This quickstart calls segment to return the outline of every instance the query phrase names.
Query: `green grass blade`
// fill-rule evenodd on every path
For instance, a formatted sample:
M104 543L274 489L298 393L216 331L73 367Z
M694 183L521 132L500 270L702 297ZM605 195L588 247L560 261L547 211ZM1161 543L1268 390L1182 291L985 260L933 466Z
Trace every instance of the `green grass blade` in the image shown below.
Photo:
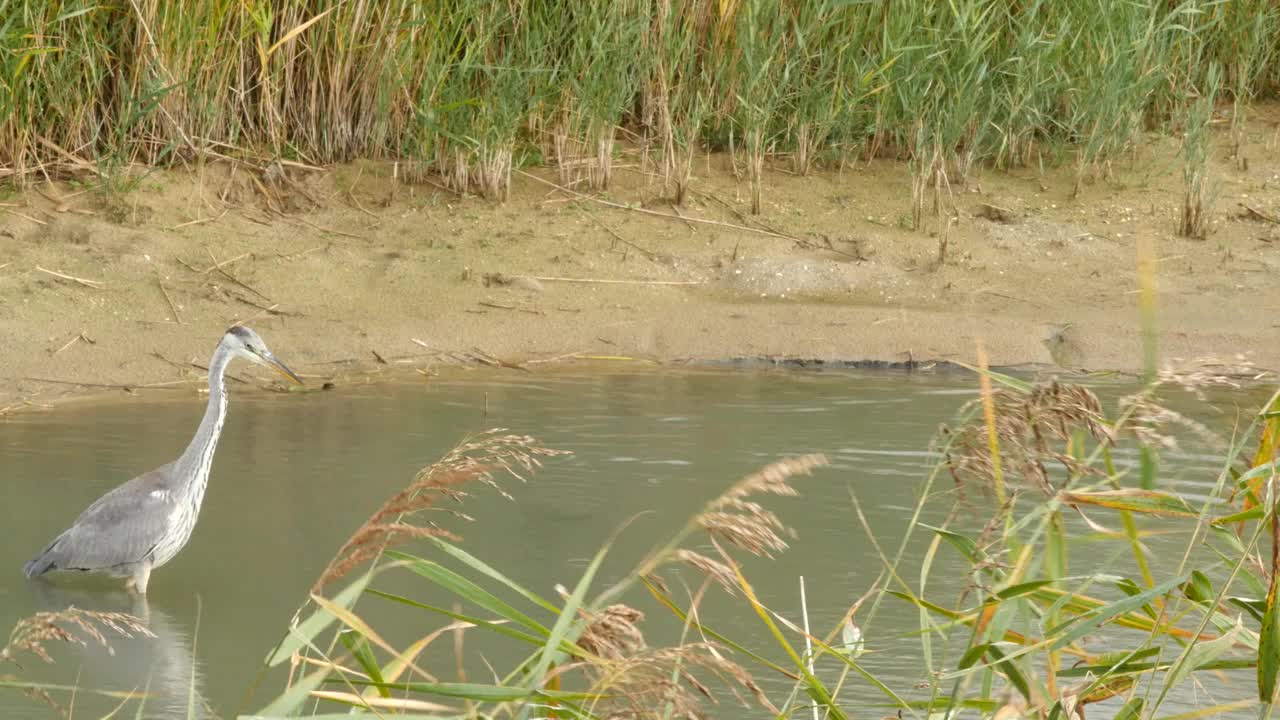
M1257 669L1258 698L1261 702L1269 703L1275 695L1277 676L1280 672L1280 608L1277 603L1277 568L1273 567L1270 585L1266 600L1266 605L1259 634L1259 643Z
M1197 517L1198 513L1193 509L1179 496L1165 492L1127 488L1128 489L1089 492L1067 492L1060 495L1063 502L1074 504L1089 504L1114 509L1147 514L1169 516Z
M1099 664L1080 665L1060 669L1057 674L1061 678L1095 677L1108 674L1133 674L1149 672L1166 672L1172 668L1172 663L1165 663L1145 662L1147 663ZM1255 660L1251 657L1209 661L1196 668L1203 671L1224 670L1245 670L1257 668Z
M1141 697L1135 697L1126 702L1114 717L1114 720L1141 720L1142 716L1142 711L1145 705L1145 699Z
M434 606L391 593L372 588L367 591L370 595L379 597L408 606L429 611L452 619L470 623L482 628L537 646L542 646L545 641L544 637L526 633L500 623L491 622L483 619ZM563 643L561 647L563 651L575 654L586 654L582 649L568 643Z
M559 609L556 605L527 589L481 560L453 544L441 538L432 536L430 540L443 551L469 567L505 585L530 601L553 613L558 613Z
M801 674L806 691L814 701L827 710L828 717L844 720L848 717L834 701L825 685L810 671L800 655L786 638L772 618L769 611L757 598L752 587L743 575L737 563L729 562L734 572L736 580L750 604L780 647L785 651Z
M1174 665L1174 669L1164 682L1166 687L1178 687L1192 671L1199 669L1206 664L1214 661L1230 649L1242 631L1242 626L1237 624L1232 630L1213 640L1190 644Z
M1009 375L988 369L984 369L961 361L952 359L951 362L981 375L984 375L997 382L1010 388L1026 393L1030 392L1035 388L1032 384Z
M456 720L456 716L450 716L417 714L395 713L394 715L386 714L387 717L393 717L397 720ZM310 720L351 720L353 713L323 713L305 716ZM254 714L254 715L238 715L236 720L281 720L297 716L281 715ZM368 717L377 717L375 714Z
M388 689L472 700L476 702L509 702L542 700L565 701L598 700L602 698L601 694L550 690L476 683L460 683L394 682L380 684ZM366 680L350 680L351 685L370 686L377 684Z
M0 688L12 689L22 691L32 691L80 693L88 693L99 696L123 700L148 697L146 693L131 691L118 691L95 689L71 685L23 681L5 678L0 680Z
M1165 594L1171 590L1182 585L1186 577L1180 576L1142 592L1103 606L1091 617L1071 625L1070 629L1052 643L1051 650L1059 650L1095 630L1112 619L1148 604L1152 600Z
M532 674L529 679L532 684L540 685L553 662L557 662L564 656L559 647L569 634L570 627L578 620L578 614L581 609L588 589L611 546L611 540L598 550L558 616ZM576 642L577 634L571 640Z
M310 697L310 692L318 688L330 674L329 668L322 668L308 675L304 676L259 712L258 716L273 717L289 717L294 715Z
M1003 652L993 644L987 651L994 659L994 664L1008 679L1028 703L1033 702L1033 696L1027 679L1014 662L1007 660Z
M460 597L502 617L545 636L548 632L547 628L465 577L435 562L397 551L387 551L387 557L403 561L409 569Z
M791 679L798 679L798 675L750 650L728 637L694 619L692 619L664 593L655 586L646 578L641 578L642 582L655 598L672 612L682 622L697 630L702 634L718 641L758 663Z
M941 528L922 523L920 526L933 531L957 550L969 561L975 563L982 559L983 555L976 542L967 536Z
M1265 514L1263 506L1257 505L1250 509L1215 518L1210 521L1214 524L1219 525L1231 524L1248 520L1255 520L1263 518Z
M378 663L367 640L361 634L349 628L339 632L339 637L344 646L350 651L357 662L370 678L377 683L385 682ZM383 697L390 697L390 691L379 685L378 690Z
M289 633L281 642L267 660L267 666L276 666L290 658L294 652L309 644L337 618L331 613L319 607L309 617L289 629ZM377 571L370 570L352 582L332 599L335 605L344 608L351 608Z
M994 598L1000 600L1008 600L1017 597L1035 592L1047 586L1051 585L1055 581L1049 580L1037 580L1016 584L1003 589L994 594Z
M838 651L819 643L820 646L825 647L828 652L861 676L893 702L893 706L904 709L909 707L909 703L899 695L889 686L859 664L850 654Z

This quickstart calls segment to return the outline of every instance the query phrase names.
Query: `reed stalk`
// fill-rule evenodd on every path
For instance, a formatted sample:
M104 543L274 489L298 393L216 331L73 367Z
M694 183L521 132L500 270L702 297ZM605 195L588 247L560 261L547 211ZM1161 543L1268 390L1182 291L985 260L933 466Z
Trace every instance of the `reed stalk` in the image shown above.
M1174 126L1183 100L1205 86L1209 64L1220 65L1222 88L1232 96L1232 151L1240 164L1249 104L1280 89L1280 9L1266 0L1142 3L964 0L890 5L833 1L747 0L740 2L633 0L602 4L536 3L525 0L388 0L198 0L178 6L153 0L78 5L40 0L7 0L0 9L0 174L19 184L65 175L103 181L141 165L171 165L231 155L264 167L281 158L318 164L387 157L460 190L504 198L514 165L542 158L559 166L567 183L580 177L596 190L609 186L619 149L619 127L643 155L653 154L668 195L684 200L698 152L740 148L755 211L761 209L768 156L787 155L792 171L805 174L821 160L884 156L914 160L927 189L962 184L985 165L1008 166L1072 158L1078 192L1085 183L1108 179L1149 130Z

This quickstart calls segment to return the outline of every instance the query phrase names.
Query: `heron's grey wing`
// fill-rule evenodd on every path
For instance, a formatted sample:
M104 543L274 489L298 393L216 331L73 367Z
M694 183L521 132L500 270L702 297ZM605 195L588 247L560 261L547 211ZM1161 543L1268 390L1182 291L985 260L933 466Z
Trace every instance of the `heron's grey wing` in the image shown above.
M105 494L87 508L30 566L44 566L41 571L49 569L85 570L104 570L139 562L148 556L162 537L176 506L174 495L170 492L173 467L172 462L127 482Z

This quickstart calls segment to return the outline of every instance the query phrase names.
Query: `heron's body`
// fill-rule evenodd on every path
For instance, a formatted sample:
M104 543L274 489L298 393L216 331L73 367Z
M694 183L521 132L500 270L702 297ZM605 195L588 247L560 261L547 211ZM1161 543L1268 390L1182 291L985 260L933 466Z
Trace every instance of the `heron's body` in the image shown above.
M228 406L224 378L227 365L236 355L273 366L297 382L297 378L268 352L258 337L246 328L236 327L227 332L210 361L208 406L195 436L179 459L128 481L103 495L80 514L76 521L23 568L28 578L53 570L101 571L128 579L127 586L145 594L151 571L172 560L191 538L205 494L214 455Z

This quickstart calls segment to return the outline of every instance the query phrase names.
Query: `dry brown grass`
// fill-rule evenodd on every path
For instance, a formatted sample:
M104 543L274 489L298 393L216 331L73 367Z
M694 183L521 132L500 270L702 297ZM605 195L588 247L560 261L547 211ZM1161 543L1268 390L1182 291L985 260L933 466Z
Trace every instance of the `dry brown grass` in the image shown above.
M760 557L770 558L789 547L784 537L794 537L794 530L784 525L776 514L750 498L759 495L794 496L798 494L790 482L793 477L811 474L814 469L828 464L827 458L820 454L810 454L776 461L743 478L705 506L694 519L694 526L705 531L713 541L720 541ZM687 548L670 547L665 555L656 559L651 566L655 568L663 564L678 563L694 568L732 594L736 594L737 582L734 571L724 562ZM660 578L650 577L661 587L665 586Z
M789 547L780 534L794 536L794 531L783 525L776 514L748 498L755 495L795 496L799 493L788 483L793 476L810 474L813 469L827 464L826 456L814 454L777 461L742 479L723 494L711 502L697 519L698 524L712 536L755 555L772 558L773 554Z
M105 630L125 638L136 636L155 637L139 618L125 613L84 610L71 607L64 610L40 612L18 621L15 625L5 646L0 649L0 663L7 662L23 667L18 657L24 653L32 655L51 665L55 661L46 646L50 641L85 647L91 641L113 652ZM64 717L69 717L69 713L44 690L34 686L24 690L29 696L42 702Z
M1061 465L1069 475L1094 472L1063 451L1063 445L1077 433L1082 433L1099 442L1112 442L1112 432L1103 415L1100 402L1092 391L1079 385L1054 382L1026 392L1004 388L993 391L992 397L1001 464L1007 470L1017 470L1024 486L1040 488L1049 496L1056 492L1050 479L1048 465L1055 462ZM946 455L947 465L960 491L970 487L989 489L996 473L986 426L980 414L954 432L944 428L944 436L952 435L952 448ZM974 399L969 406L980 402Z
M1157 396L1157 390L1163 387L1177 387L1203 403L1208 402L1207 390L1216 388L1238 390L1246 383L1272 380L1274 373L1260 369L1245 357L1238 355L1229 359L1206 357L1189 362L1173 359L1159 370L1153 386L1122 398L1119 403L1120 415L1124 420L1118 428L1118 432L1131 436L1146 446L1170 450L1177 449L1177 438L1173 433L1178 429L1187 431L1209 445L1224 446L1226 441L1206 425L1163 404Z
M1152 393L1140 392L1120 399L1120 409L1125 420L1118 429L1122 433L1132 436L1145 446L1175 451L1178 445L1177 440L1170 429L1177 427L1190 431L1210 444L1221 444L1221 438L1205 425L1160 403Z
M110 650L110 646L103 628L127 639L138 635L154 637L139 618L125 613L84 610L72 607L64 610L41 612L20 620L14 627L7 643L0 651L0 661L12 662L22 667L16 656L21 653L29 653L48 663L55 662L44 646L50 641L86 646L90 640ZM76 630L80 631L83 635L76 634Z
M711 686L722 688L744 707L758 706L776 715L778 711L746 669L729 658L723 647L704 639L661 648L649 648L640 627L645 615L627 605L614 603L589 619L579 644L590 654L574 667L581 667L592 682L590 690L604 697L591 711L600 717L614 719L707 718L706 706L720 703ZM667 585L655 570L667 565L686 565L705 577L703 588L690 599L689 618L696 617L698 604L708 583L716 583L732 596L739 593L738 579L726 549L731 546L756 556L770 558L789 547L784 538L794 536L794 531L753 498L764 495L793 496L799 494L790 482L797 476L808 475L828 462L824 455L814 454L778 460L745 477L703 507L675 539L652 554L636 574L666 592ZM681 546L702 531L722 555L721 560Z
M429 519L419 523L411 522L427 511L438 511L469 522L470 517L454 509L438 507L441 499L460 502L469 495L461 486L476 482L490 486L509 499L510 495L499 485L495 474L500 473L525 481L524 474L541 467L542 458L568 454L564 451L542 447L531 436L504 434L504 429L488 431L458 445L437 461L419 471L411 484L385 501L354 533L333 557L312 588L312 593L317 593L328 584L343 577L356 567L379 556L391 546L414 538L429 537L458 538Z
M644 619L643 613L626 605L615 603L593 617L578 643L594 656L582 666L592 682L591 691L604 697L592 710L598 717L621 720L634 720L664 718L707 718L703 706L719 703L708 682L713 678L717 686L725 688L746 708L751 705L743 691L752 697L758 705L776 714L778 710L768 700L752 676L740 665L728 659L715 644L707 642L687 643L672 647L649 648L639 625Z
M650 647L641 628L645 615L628 604L605 600L617 587L599 596L598 604L573 606L583 625L574 642L581 650L537 682L558 689L564 681L593 695L593 704L587 709L596 717L623 720L708 717L709 707L732 698L745 707L760 707L776 715L778 711L749 672L731 657L732 650L700 636L665 647ZM379 556L390 545L416 537L454 537L433 522L419 519L424 511L435 510L469 520L457 510L439 507L440 498L459 501L466 497L465 484L480 481L507 495L497 481L500 472L524 480L524 474L539 467L543 458L564 453L540 446L533 438L494 430L464 443L418 473L413 482L386 501L350 537L315 584L317 590ZM798 494L790 480L828 463L821 454L779 460L745 477L703 507L669 543L653 553L622 587L644 577L663 584L653 572L663 565L681 564L693 567L708 578L690 602L689 617L695 617L703 593L713 581L734 594L738 581L726 548L735 548L764 558L787 549L786 539L795 533L755 499L763 495L790 496ZM680 546L695 535L707 538L722 554L718 560ZM461 630L475 626L469 623L456 623L429 635L416 652L451 628L455 633L455 657L463 657ZM434 681L431 676L413 666L413 670ZM560 587L566 603L570 594Z

